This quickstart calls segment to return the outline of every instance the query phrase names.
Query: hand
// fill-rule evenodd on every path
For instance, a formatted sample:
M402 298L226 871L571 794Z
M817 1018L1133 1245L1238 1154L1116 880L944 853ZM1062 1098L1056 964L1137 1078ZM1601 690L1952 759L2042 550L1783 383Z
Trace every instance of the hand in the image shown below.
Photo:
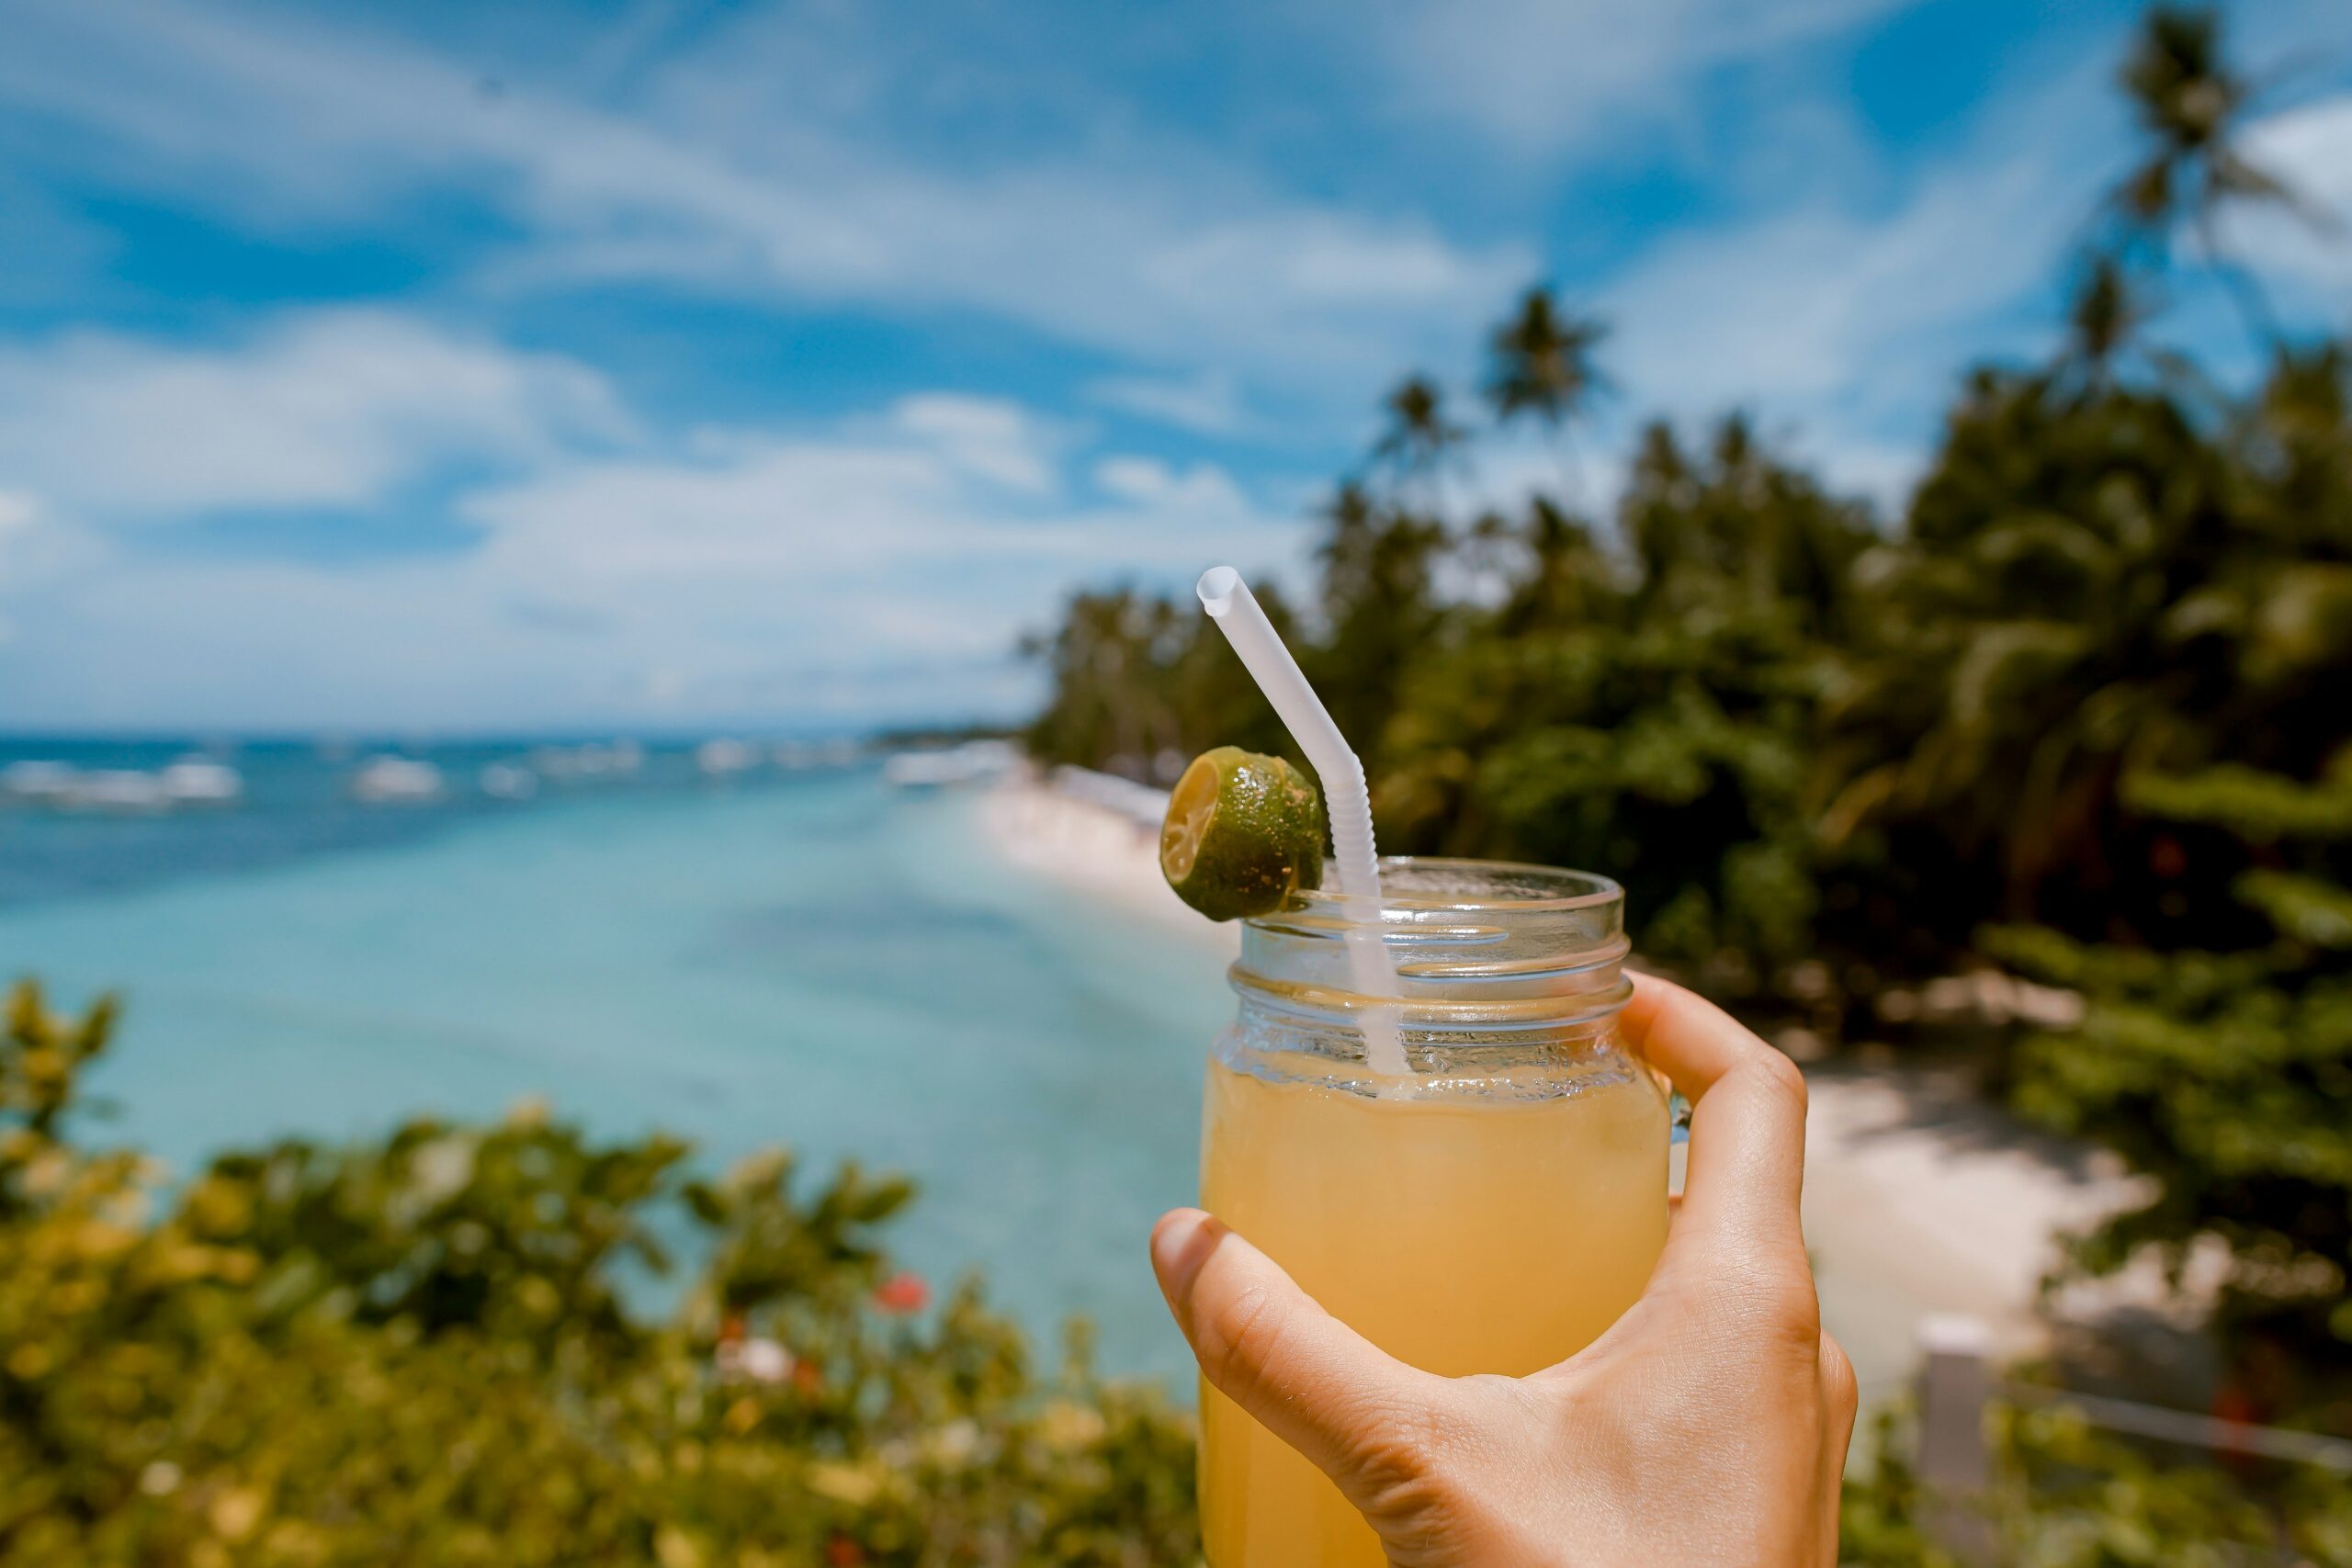
M1760 1568L1835 1563L1839 1483L1858 1399L1850 1362L1825 1332L1798 1220L1806 1098L1803 1077L1788 1059L1708 1002L1668 982L1640 976L1623 1021L1629 1044L1667 1075L1693 1105L1685 1191L1645 1294L1586 1349L1531 1377L1438 1377L1394 1359L1323 1310L1250 1243L1199 1210L1175 1210L1156 1225L1151 1252L1161 1286L1209 1382L1328 1473L1368 1519L1398 1568L1632 1568L1668 1564Z

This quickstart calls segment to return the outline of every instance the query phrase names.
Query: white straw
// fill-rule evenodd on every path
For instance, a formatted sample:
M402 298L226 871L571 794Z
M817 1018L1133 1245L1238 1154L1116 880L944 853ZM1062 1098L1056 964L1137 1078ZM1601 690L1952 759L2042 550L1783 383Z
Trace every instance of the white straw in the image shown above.
M1380 932L1382 897L1366 780L1362 764L1235 568L1218 565L1203 575L1196 587L1199 597L1307 758L1322 784L1332 830L1340 893L1360 908L1349 911L1345 940L1354 982L1361 995L1385 999L1398 996L1397 979ZM1368 1065L1376 1075L1403 1076L1409 1072L1394 1011L1386 1006L1366 1008L1362 1021Z

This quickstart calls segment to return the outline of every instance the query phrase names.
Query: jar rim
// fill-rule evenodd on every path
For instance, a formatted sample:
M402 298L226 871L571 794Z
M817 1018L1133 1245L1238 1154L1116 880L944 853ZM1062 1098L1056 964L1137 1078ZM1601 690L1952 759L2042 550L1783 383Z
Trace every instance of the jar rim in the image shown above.
M1612 879L1588 873L1523 863L1432 857L1394 857L1384 860L1382 899L1317 891L1295 896L1278 909L1246 920L1241 951L1227 975L1248 1014L1254 1010L1318 1021L1316 1027L1350 1027L1370 1009L1396 1007L1405 1029L1453 1034L1576 1028L1612 1016L1631 996L1620 966L1629 949L1623 927L1624 892ZM1348 938L1374 931L1390 958L1396 990L1382 998L1364 993Z
M1384 856L1379 863L1383 884L1381 906L1384 910L1410 911L1487 910L1532 914L1596 908L1624 900L1623 886L1599 874L1524 862L1430 856ZM1248 924L1285 924L1306 911L1346 919L1367 901L1360 896L1343 895L1327 888L1296 892L1282 908L1248 919ZM1416 884L1427 886L1427 892L1415 891Z

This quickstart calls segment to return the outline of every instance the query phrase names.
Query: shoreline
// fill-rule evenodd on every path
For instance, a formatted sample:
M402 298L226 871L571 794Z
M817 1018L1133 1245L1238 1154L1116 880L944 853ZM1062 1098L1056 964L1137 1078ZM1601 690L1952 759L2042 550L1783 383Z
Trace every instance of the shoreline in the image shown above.
M1204 921L1168 887L1159 870L1158 834L1167 794L1082 770L1064 769L1046 773L1026 766L985 785L976 803L975 816L996 855L1017 870L1119 910L1189 943L1229 953L1238 952L1239 926Z
M2137 1200L2143 1191L2114 1156L2037 1134L1974 1097L1953 1073L1830 1062L1805 1065L1809 1099L1804 1219L1826 1325L1855 1362L1867 1409L1904 1391L1915 1372L1921 1326L1936 1316L1962 1314L1983 1322L2003 1358L2046 1351L2059 1325L2045 1310L2040 1281L2059 1258L2059 1237ZM1157 829L1165 794L1069 769L1048 775L1029 769L988 785L975 814L994 852L1014 867L1189 942L1236 952L1238 928L1205 923L1165 888L1157 866ZM2134 1293L2126 1279L2065 1298L2086 1314Z

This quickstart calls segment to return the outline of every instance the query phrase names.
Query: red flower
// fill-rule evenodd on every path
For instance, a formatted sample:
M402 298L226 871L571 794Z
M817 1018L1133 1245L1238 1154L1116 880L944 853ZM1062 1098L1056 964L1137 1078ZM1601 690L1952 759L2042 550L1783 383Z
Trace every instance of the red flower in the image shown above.
M826 1549L826 1562L830 1568L856 1568L865 1561L865 1554L855 1541L845 1536L834 1535L829 1540Z
M873 1299L875 1306L885 1313L903 1314L920 1312L928 1304L931 1298L930 1287L922 1277L911 1272L901 1272L886 1280L876 1290Z

